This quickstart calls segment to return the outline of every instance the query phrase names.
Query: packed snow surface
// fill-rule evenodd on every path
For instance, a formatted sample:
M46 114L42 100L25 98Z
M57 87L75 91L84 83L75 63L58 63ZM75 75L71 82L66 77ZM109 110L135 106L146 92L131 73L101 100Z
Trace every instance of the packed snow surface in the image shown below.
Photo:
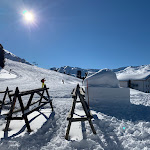
M88 82L88 86L96 86L100 87L115 88L119 88L119 82L117 78L115 73L108 69L103 69L101 70L100 70L94 74L90 76L87 77L84 81L84 85L87 86L87 82Z
M10 71L8 71L4 69L0 69L0 80L3 79L7 79L16 78L18 76L14 74Z
M1 85L0 89L1 91L5 90L7 86L12 90L15 90L16 86L18 86L20 91L38 88L41 87L40 79L45 78L47 87L49 87L49 95L53 97L54 112L49 111L44 123L43 124L39 123L44 120L43 116L44 110L47 114L48 106L40 112L36 112L29 117L31 120L33 132L31 134L27 133L25 128L23 124L19 121L15 123L12 127L10 132L17 133L11 137L4 135L0 142L0 150L68 150L79 150L81 149L88 150L150 150L150 94L141 92L134 90L130 90L130 97L131 105L122 107L105 105L102 106L98 105L90 106L94 118L92 121L97 133L96 135L93 135L88 122L76 122L72 124L70 134L70 140L65 140L65 134L68 123L66 119L69 112L72 104L71 92L78 82L81 86L81 80L77 79L73 77L56 72L17 62L7 60L5 70L9 71L11 69L17 77L12 79L1 79ZM75 115L80 116L84 115L82 106L78 103L75 110ZM0 127L5 126L5 120L1 115L0 120ZM17 129L20 128L20 125L23 125L19 133ZM34 114L36 118L31 118ZM3 95L0 95L1 100L2 99ZM62 78L65 82L63 85Z

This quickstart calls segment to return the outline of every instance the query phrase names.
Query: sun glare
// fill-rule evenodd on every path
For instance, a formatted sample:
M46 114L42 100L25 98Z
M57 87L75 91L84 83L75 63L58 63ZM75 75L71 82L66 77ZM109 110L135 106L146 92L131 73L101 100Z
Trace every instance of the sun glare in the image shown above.
M33 22L34 20L34 15L32 13L25 10L24 12L23 10L24 19L28 22Z

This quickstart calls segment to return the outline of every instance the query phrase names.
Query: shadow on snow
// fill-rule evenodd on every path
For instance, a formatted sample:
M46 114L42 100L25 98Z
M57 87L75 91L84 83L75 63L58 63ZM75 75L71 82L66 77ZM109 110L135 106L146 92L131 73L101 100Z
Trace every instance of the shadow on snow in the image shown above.
M150 119L150 107L148 106L140 105L136 105L131 103L127 104L104 104L100 105L95 103L95 104L93 103L90 107L91 109L97 111L95 112L100 112L110 116L116 117L117 119L121 120L123 119L135 122L138 121L142 120L144 121L148 121L149 123Z

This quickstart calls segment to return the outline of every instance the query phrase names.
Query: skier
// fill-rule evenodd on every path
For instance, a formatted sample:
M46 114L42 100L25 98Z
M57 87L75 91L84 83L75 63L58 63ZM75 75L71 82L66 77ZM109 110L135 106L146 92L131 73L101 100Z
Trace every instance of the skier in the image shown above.
M42 84L42 88L43 88L45 84L43 83L46 81L44 77L43 79L41 79Z
M10 69L9 74L11 74L12 69Z
M62 80L63 85L64 84L64 80Z

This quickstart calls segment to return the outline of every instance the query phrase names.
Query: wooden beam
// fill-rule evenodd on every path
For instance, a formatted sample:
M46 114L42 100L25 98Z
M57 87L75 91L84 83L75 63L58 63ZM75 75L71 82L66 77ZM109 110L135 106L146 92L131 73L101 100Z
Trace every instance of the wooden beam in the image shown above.
M50 105L52 109L53 112L52 100L50 98L48 91L49 88L46 88L46 86L43 88L41 88L28 91L21 92L20 93L18 88L17 86L16 90L14 94L9 94L10 98L13 96L13 101L12 101L10 110L6 118L7 120L6 126L5 127L5 131L8 131L11 119L12 120L20 120L24 119L28 132L29 132L33 131L31 130L29 122L27 116L33 112L40 109L41 108L48 103L50 103ZM22 96L27 95L28 95L31 94L26 106L25 107L22 100ZM36 101L32 103L31 103L33 99L33 97L36 92L39 96L40 94L40 100ZM22 112L22 116L20 117L12 117L12 114L16 112L17 112L20 111ZM14 112L15 104L17 99L18 99L20 106L21 109L15 110ZM33 109L28 111L29 112L25 111L30 108L31 104L32 105L37 103L39 103L39 107L38 105L37 107ZM45 90L47 94L47 97L43 95L44 93ZM47 100L43 102L42 99L43 99ZM7 90L8 92L8 89ZM43 93L40 93L41 92ZM5 96L4 97L5 99ZM10 100L11 102L11 99Z
M8 114L8 117L12 117L12 115L15 105L16 101L19 91L18 87L16 87L15 93L12 103L10 110ZM10 121L7 117L7 120L6 125L4 131L8 131L9 129Z
M33 92L30 96L29 100L26 106L26 109L28 109L31 104L32 99L33 99L34 94Z
M93 133L96 134L96 132L93 125L91 120L93 117L90 111L89 107L86 102L84 98L85 97L85 93L83 89L84 88L80 88L79 83L75 89L73 89L73 90L71 94L72 94L73 101L72 106L71 108L68 116L67 119L69 122L68 124L66 133L65 138L67 140L69 139L69 135L71 124L72 122L85 121L89 121L89 123ZM80 102L81 102L83 109L86 115L86 117L77 118L73 118L74 110L75 110L75 106L77 102ZM79 100L77 101L77 96L79 97L80 101Z
M40 92L38 91L43 91L47 89L50 89L48 88L40 88L38 89L30 90L28 91L20 92L19 95L22 96L30 94Z
M23 120L23 117L7 117L4 119L15 120Z

